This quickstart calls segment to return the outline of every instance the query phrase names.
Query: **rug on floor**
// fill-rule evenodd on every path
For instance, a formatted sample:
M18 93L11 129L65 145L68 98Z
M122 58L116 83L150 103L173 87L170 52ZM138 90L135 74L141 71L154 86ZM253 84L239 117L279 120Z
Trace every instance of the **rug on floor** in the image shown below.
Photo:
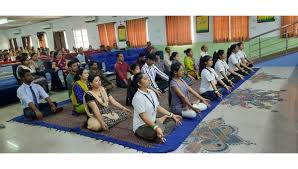
M82 127L86 120L86 116L83 115L79 116L73 116L71 110L72 108L68 100L63 102L58 104L64 107L63 112L58 113L58 114L43 118L42 120L34 121L25 120L24 116L19 116L9 121L18 122L31 125L47 127L48 128L53 128L62 131L71 132L88 137L109 142L117 144L140 151L150 153L162 153L169 152L173 151L179 147L183 142L192 132L203 119L219 104L220 104L221 100L211 102L211 107L205 111L201 112L200 115L193 119L184 119L182 125L176 127L173 132L166 137L167 141L163 144L157 143L153 143L142 140L136 137L132 131L132 118L130 117L125 121L119 124L108 131L102 132L93 132L86 129ZM118 90L117 91L111 92L112 96L122 104L124 105L125 101L126 90L122 89ZM256 73L258 69L251 74L247 76L236 84L232 91L236 89L244 82L251 77ZM166 107L167 94L164 94L160 100L162 106ZM196 82L192 87L197 90L198 83ZM224 95L223 98L224 98L229 95Z

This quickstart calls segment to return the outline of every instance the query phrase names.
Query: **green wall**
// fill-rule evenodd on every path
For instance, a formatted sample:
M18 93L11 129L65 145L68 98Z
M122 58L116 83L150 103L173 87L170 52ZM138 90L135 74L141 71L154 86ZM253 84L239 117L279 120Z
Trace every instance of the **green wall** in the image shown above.
M208 51L209 55L213 55L214 51L221 49L225 50L226 53L228 48L231 44L236 43L236 42L217 43L209 42L198 42L191 45L174 46L170 46L171 50L171 52L178 52L182 61L184 59L185 55L183 51L187 49L188 48L192 48L196 61L200 55L201 51L200 49L203 44L207 45L209 50ZM260 39L261 43L261 57L262 57L275 53L285 50L286 46L286 40L285 38L273 37L265 37ZM245 47L244 50L248 57L252 59L258 58L259 56L259 38L244 42ZM298 38L289 38L288 41L288 49L298 47ZM164 51L165 46L167 45L155 45L155 49Z

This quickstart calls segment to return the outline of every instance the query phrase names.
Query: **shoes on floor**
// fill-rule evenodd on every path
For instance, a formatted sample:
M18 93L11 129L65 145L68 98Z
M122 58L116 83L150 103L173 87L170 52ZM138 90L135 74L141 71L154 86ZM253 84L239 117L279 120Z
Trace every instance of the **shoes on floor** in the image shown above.
M5 125L4 124L0 124L0 129L4 129L5 127Z

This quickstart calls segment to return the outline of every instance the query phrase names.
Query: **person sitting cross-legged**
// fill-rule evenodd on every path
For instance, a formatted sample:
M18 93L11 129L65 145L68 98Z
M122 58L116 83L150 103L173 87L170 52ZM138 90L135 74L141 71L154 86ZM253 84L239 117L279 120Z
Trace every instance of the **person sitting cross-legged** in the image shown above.
M116 78L116 83L117 87L123 88L127 88L128 84L128 82L127 75L130 70L129 71L129 66L125 61L124 63L124 58L122 53L118 53L117 56L117 63L115 64Z
M102 70L99 69L98 63L94 61L90 61L89 66L89 74L92 75L98 75L100 77L102 84L106 89L107 91L111 91L115 86L104 74Z
M181 124L182 117L174 114L168 111L161 106L160 105L157 96L154 91L148 89L151 83L149 77L145 74L139 73L134 75L132 84L134 89L133 88L132 100L131 98L132 103L131 103L134 109L133 118L133 131L135 135L143 139L150 141L154 141L158 138L161 142L165 142L165 136L171 133L175 127L177 125ZM159 113L164 116L157 118L157 113Z
M142 67L141 72L148 75L149 78L151 82L151 89L160 97L162 92L164 93L169 86L169 77L163 72L156 67L155 64L157 60L157 58L155 54L149 54L147 58L147 60L144 66ZM160 78L164 80L162 81L156 81L156 75L159 75Z
M20 76L23 83L18 89L17 92L17 97L20 99L21 105L23 109L24 116L29 119L32 120L40 119L49 115L59 112L63 110L63 108L57 108L57 103L52 101L48 94L45 91L40 85L33 83L32 84L33 78L31 74L30 70L24 69L20 72ZM45 99L48 103L41 103L41 99Z
M131 111L127 108L123 106L112 97L109 92L108 93L102 85L100 77L96 74L94 75L90 75L88 78L89 90L85 93L83 98L84 100L84 105L86 113L87 113L88 119L86 122L86 127L90 130L95 131L108 130L122 121L126 120L128 116L128 114L131 114Z

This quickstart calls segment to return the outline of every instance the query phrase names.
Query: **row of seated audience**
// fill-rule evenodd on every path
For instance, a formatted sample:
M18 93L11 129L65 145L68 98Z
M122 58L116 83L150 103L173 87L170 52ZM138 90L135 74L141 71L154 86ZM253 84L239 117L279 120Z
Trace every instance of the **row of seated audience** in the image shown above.
M247 57L243 50L244 45L241 41L240 43L231 45L227 53L227 58L224 50L219 50L214 53L213 57L208 55L206 45L202 46L202 54L196 67L191 49L185 50L184 66L180 61L180 55L176 52L171 52L167 46L164 60L160 60L160 53L156 52L153 47L148 47L147 54L140 54L138 60L130 66L124 61L122 52L117 55L117 63L115 64L116 80L117 87L127 88L127 93L126 106L133 106L133 131L135 135L143 139L151 141L158 139L162 142L165 142L165 135L169 134L176 126L180 124L183 118L196 118L200 112L210 108L210 102L221 98L225 88L228 93L233 86L239 81L254 71L252 68L253 64ZM79 60L73 59L67 63L69 73L66 78L68 86L70 98L76 113L85 114L89 117L85 125L89 130L96 131L107 130L122 121L127 119L131 111L114 99L110 92L115 86L107 80L99 69L96 62L90 62L89 70L80 66ZM32 120L41 118L53 113L61 112L61 108L57 108L57 104L51 100L43 88L33 82L35 78L30 70L24 68L19 74L23 83L20 87L17 92L24 110L24 116ZM169 111L159 104L159 97L168 90L168 95ZM194 80L199 77L201 80L198 94L191 86ZM108 90L103 86L104 82L111 86ZM192 101L190 98L191 93L196 99ZM42 99L46 100L47 104L41 104ZM128 73L133 75L128 79ZM162 116L157 118L159 112ZM116 107L111 107L110 103Z

